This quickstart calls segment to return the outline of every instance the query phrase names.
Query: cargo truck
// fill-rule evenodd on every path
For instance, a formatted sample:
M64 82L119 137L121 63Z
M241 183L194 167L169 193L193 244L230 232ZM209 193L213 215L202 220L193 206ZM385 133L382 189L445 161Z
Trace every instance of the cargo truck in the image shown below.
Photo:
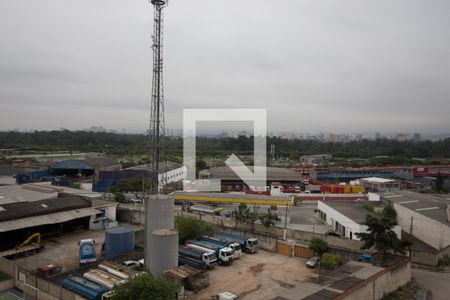
M230 241L222 240L213 237L205 236L197 240L202 241L204 241L216 244L220 246L228 247L232 249L234 252L233 257L234 259L238 259L242 254L241 247L239 243Z
M179 256L178 259L178 264L179 266L188 265L197 269L204 270L208 269L209 267L204 261L191 258L182 256Z
M211 268L217 263L217 259L214 251L211 250L207 251L199 250L191 248L181 245L179 245L178 251L179 257L185 257L193 259L200 261L203 261L207 266Z
M63 287L76 293L90 300L101 300L103 294L109 291L105 286L98 284L76 275L70 275L65 277L62 283Z
M202 241L188 241L187 243L186 241L186 246L190 248L195 249L202 251L214 251L215 254L219 264L224 265L230 265L233 261L233 251L231 248L227 247L220 246L215 244Z
M93 264L97 261L96 260L95 241L92 239L84 239L79 241L79 258L80 266L84 266Z
M220 233L215 235L216 238L222 240L231 242L235 242L239 243L244 251L244 252L249 253L255 253L257 252L258 244L258 240L255 238L250 238L242 237L224 233Z

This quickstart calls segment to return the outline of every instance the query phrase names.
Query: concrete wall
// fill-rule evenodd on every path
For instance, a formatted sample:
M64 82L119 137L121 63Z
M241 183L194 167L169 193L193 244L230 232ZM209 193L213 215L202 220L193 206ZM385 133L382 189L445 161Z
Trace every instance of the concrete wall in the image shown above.
M4 273L9 276L14 278L16 274L15 268L15 264L7 259L2 257L0 257L0 271Z
M12 277L13 286L22 291L23 291L25 287L24 283L20 279L26 278L26 283L30 285L39 289L39 300L56 300L60 299L69 300L78 300L85 299L80 296L60 286L50 282L42 278L36 276L36 274L31 274L27 271L22 269L12 261L8 260L4 258L0 257L0 271ZM32 291L31 287L26 289L28 292ZM1 285L0 288L1 291Z
M404 261L393 267L384 270L370 277L364 281L359 283L336 297L335 300L340 300L344 299L349 300L358 300L362 299L369 300L375 300L382 299L383 296L396 290L400 287L406 285L412 278L411 262L408 260L404 260Z
M277 227L271 227L267 228L261 224L255 224L253 232L250 224L241 224L239 223L237 227L235 221L231 218L227 218L211 215L202 215L178 211L176 215L189 215L204 220L204 221L216 224L227 230L231 230L237 232L250 232L249 235L256 237L261 236L261 240L264 237L271 237L270 239L266 238L268 242L268 248L276 249L276 240L281 238L285 229ZM287 239L295 240L300 244L308 244L311 239L315 237L318 237L328 242L330 247L336 247L342 249L346 249L358 252L361 252L361 241L356 240L344 239L338 237L293 229L286 229L286 235Z
M6 279L8 280L1 281L0 284L0 293L8 290L12 289L14 285L14 280L12 279Z
M398 217L398 222L402 229L407 232L411 232L411 217L413 221L412 231L412 235L422 241L435 248L440 250L450 245L450 228L447 224L443 224L407 208L404 207L394 202L394 209L396 210Z
M39 300L56 300L60 299L69 300L78 300L85 299L77 294L45 279L39 277L35 274L30 274L26 271L22 270L17 267L17 274L16 278L14 282L14 286L18 289L22 291L26 288L28 293L31 295L37 295L33 288L25 287L24 282L18 279L26 277L26 284L30 285L39 289Z
M277 248L277 242L278 238L275 236L266 235L262 234L256 233L249 234L244 232L232 229L227 229L223 231L233 235L247 237L254 237L258 239L258 244L259 248L265 250L274 252Z
M411 251L411 260L414 264L415 263L432 266L437 266L438 262L438 253L434 253L417 251Z

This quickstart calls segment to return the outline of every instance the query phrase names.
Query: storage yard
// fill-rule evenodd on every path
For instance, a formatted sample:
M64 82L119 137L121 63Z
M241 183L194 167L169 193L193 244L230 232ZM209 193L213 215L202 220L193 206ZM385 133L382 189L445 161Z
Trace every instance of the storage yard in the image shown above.
M91 230L87 231L83 231L71 233L66 235L61 238L58 238L46 241L45 248L40 252L32 256L24 257L14 260L19 265L30 270L34 269L38 266L55 262L61 264L63 273L64 272L75 270L79 268L79 247L78 243L81 239L89 237L96 241L96 249L97 256L100 256L101 250L101 245L103 244L105 237L105 231L96 231Z
M235 260L231 266L227 267L222 267L218 266L208 272L210 277L210 283L209 287L196 294L189 295L188 299L210 300L212 296L225 291L229 291L239 295L244 299L270 299L282 294L288 299L298 299L301 292L308 292L315 287L306 280L316 277L313 271L305 267L305 263L306 259L300 258L292 258L275 253L262 250L258 250L257 254L246 254Z

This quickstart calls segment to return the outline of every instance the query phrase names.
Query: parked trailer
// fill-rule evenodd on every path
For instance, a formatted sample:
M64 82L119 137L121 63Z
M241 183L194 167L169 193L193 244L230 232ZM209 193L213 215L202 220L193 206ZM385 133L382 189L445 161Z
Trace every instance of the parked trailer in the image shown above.
M101 300L103 294L109 291L105 286L95 283L84 278L76 275L70 275L65 277L62 283L63 287L72 291L90 300Z
M83 274L83 277L91 281L102 285L106 287L110 290L112 290L115 285L124 283L125 281L126 280L120 278L101 270L97 269L92 269L87 272Z
M214 251L210 250L211 251L204 251L191 248L181 245L179 245L178 253L181 258L181 256L201 261L202 261L209 267L213 267L213 265L217 263L217 259Z
M204 241L216 244L220 246L228 247L232 249L234 253L233 256L234 259L238 259L242 254L241 247L239 243L230 241L226 241L215 238L213 237L205 236L197 240L202 241Z
M242 237L224 233L219 233L221 234L216 234L215 237L219 239L229 241L231 242L235 242L239 243L246 253L255 253L257 252L258 244L258 239L256 238L250 238Z
M212 206L197 204L199 205L192 205L192 206L188 208L189 212L192 212L204 214L216 215L220 216L220 215L223 210L223 208L211 207Z
M110 263L112 262L103 261L102 263L97 266L97 268L102 270L117 277L124 280L133 279L136 275L140 274L137 272L133 272L133 271L118 264Z
M179 256L178 261L178 266L188 265L190 266L201 270L205 270L209 268L209 267L204 261L191 258L182 256Z
M204 251L214 251L219 264L228 265L230 265L233 261L233 251L231 248L227 247L220 246L202 241L188 241L187 243L186 241L186 246L190 248L199 250Z

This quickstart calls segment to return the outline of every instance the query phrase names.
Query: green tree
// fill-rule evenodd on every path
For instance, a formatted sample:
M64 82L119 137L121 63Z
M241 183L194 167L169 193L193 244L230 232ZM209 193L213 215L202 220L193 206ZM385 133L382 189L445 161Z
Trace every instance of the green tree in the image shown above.
M385 207L380 215L367 215L364 223L368 228L366 233L355 233L363 242L362 249L368 249L375 246L375 249L381 253L384 258L388 251L393 251L396 253L405 254L405 250L410 244L411 242L399 240L393 229L397 224L396 218L392 219L392 209Z
M316 255L321 256L322 256L323 253L325 253L328 247L328 243L324 240L320 238L314 238L310 240L309 247Z
M246 215L245 216L247 224L250 224L252 229L253 232L254 230L254 225L256 221L260 218L260 214L256 212L252 211L248 211Z
M436 177L435 184L435 190L438 192L442 192L444 188L444 179L443 177L439 172Z
M385 218L397 224L397 214L395 210L392 205L386 205L383 209L381 213L381 217Z
M237 210L235 210L232 214L232 215L235 220L235 227L237 228L239 223L245 223L246 221L246 215L247 215L249 210L246 204L244 203L240 203Z
M263 214L259 216L259 218L261 222L264 226L268 228L269 227L274 226L275 223L274 222L273 214L269 212L270 213Z
M120 202L125 202L125 197L123 193L121 192L115 192L113 193L115 201Z
M206 169L208 169L208 165L205 160L201 159L198 159L196 162L196 170L200 171Z
M320 262L321 266L325 268L326 269L333 269L341 265L342 263L342 257L339 255L334 255L330 253L323 253L321 257Z
M217 228L215 224L208 223L206 222L190 216L177 216L175 220L175 225L178 230L180 243L183 243L188 240L198 238L204 235L213 235Z
M171 299L176 299L178 289L178 285L174 281L161 277L157 277L147 273L143 273L121 285L116 285L113 290L113 300L132 300L136 299L143 300L153 300L158 299L162 300Z
M143 190L148 186L146 178L140 176L134 178L122 180L122 181L110 190L114 193L134 193L136 199L141 199L139 198L143 196Z

